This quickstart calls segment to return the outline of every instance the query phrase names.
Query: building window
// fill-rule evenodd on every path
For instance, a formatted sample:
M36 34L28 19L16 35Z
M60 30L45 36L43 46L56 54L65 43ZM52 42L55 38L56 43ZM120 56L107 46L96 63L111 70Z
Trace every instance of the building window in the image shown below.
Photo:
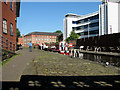
M10 50L12 50L12 42L10 42Z
M3 49L3 37L1 37L1 46Z
M7 20L3 19L3 33L6 33L7 35Z
M6 40L6 49L8 49L8 40Z
M6 0L4 0L3 1L6 5Z
M13 44L13 52L15 52L15 44Z
M10 35L13 36L13 25L14 24L10 23Z
M37 37L36 35L36 39L37 41Z
M17 0L15 0L15 14L17 14Z
M72 21L72 24L76 24L76 21Z
M12 11L12 0L10 0L10 8Z

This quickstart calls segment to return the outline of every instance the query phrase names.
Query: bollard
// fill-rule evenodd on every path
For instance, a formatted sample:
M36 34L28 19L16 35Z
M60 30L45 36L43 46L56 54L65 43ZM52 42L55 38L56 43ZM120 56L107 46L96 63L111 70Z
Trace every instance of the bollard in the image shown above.
M76 51L74 48L74 56L75 58Z
M71 48L71 55L72 57L72 52L73 50Z

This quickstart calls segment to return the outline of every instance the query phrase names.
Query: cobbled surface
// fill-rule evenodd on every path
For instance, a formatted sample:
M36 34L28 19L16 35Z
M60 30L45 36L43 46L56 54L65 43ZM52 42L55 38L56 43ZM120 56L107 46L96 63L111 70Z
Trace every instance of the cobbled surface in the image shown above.
M43 51L39 50L38 52L38 56L35 58L29 63L28 64L25 69L23 73L23 75L36 75L53 76L83 76L104 75L120 75L120 68L112 66L110 66L106 67L101 64L98 63L93 61L78 59L80 58L72 58L68 56L66 56L56 53L45 51Z

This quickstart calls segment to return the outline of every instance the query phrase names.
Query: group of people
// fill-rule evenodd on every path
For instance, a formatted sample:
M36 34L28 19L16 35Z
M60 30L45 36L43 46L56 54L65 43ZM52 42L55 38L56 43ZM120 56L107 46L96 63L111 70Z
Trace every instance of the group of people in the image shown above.
M46 48L47 47L45 43L41 43L40 48L42 50ZM29 51L32 52L32 44L30 40L29 47Z
M41 43L40 47L41 49L42 50L46 48L46 44L45 43Z

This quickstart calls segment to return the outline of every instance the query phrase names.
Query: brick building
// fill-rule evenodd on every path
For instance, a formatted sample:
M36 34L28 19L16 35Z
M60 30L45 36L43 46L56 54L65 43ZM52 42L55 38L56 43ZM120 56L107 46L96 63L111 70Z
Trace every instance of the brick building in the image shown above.
M18 43L23 45L23 46L28 46L28 44L31 41L33 45L39 44L38 45L41 45L41 43L51 43L54 42L55 43L56 42L56 39L59 34L56 33L49 33L49 32L32 32L32 33L28 33L27 35L24 36L23 34L22 39L24 41L22 43L20 43L21 42L21 39L20 39L21 37L18 39ZM22 43L23 43L23 44Z
M0 47L1 45L2 49L5 49L9 51L15 51L16 49L16 29L17 17L19 17L20 4L20 0L3 0L2 2L0 1L1 8L0 11L2 18L0 20L0 26L1 24L0 31L0 36L1 42L0 45L1 43Z
M18 39L19 42L16 44L21 45L19 44L23 45L23 39L21 35Z

